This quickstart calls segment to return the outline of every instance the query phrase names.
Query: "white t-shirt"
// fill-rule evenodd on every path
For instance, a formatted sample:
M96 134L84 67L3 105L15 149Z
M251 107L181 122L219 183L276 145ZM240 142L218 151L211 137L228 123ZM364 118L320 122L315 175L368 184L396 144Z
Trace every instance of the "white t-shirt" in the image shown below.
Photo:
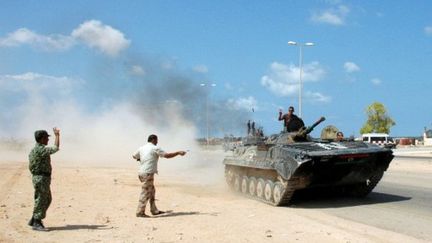
M157 165L159 157L164 157L166 153L166 152L157 146L149 142L141 147L133 154L135 158L139 158L140 159L139 164L140 162L139 172L138 170L140 176L141 175L151 173L156 173L158 172L157 167Z

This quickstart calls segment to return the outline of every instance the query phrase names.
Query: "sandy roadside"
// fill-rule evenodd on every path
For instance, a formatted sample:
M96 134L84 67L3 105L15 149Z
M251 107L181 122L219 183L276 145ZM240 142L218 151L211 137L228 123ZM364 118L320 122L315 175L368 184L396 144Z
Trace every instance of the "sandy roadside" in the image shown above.
M0 163L1 178L0 194L0 242L140 242L146 241L153 242L417 242L415 238L332 216L317 209L301 209L293 207L273 207L231 193L225 186L222 173L217 165L192 171L161 171L161 175L156 177L157 196L159 208L163 210L172 210L170 214L144 219L134 217L140 186L134 166L123 168L61 164L55 165L52 185L53 201L44 224L50 228L50 232L34 232L26 223L32 212L32 189L30 175L27 169L27 163L15 163ZM397 169L401 166L393 165Z

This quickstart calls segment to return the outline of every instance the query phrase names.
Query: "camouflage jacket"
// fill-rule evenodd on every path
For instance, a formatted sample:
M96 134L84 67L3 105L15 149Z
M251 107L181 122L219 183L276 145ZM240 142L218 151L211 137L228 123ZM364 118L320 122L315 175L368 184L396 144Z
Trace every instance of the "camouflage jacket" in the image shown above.
M29 154L29 168L30 172L34 175L50 175L52 169L51 164L50 155L58 151L59 149L57 146L49 147L39 143L36 143L35 147L33 148Z

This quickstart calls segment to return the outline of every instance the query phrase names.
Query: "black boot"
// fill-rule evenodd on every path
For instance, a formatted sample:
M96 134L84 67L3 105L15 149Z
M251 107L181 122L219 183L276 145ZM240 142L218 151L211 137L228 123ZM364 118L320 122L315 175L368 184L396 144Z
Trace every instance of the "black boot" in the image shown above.
M32 229L38 231L48 231L44 226L42 223L43 222L39 219L34 219Z
M34 222L34 218L33 217L29 220L28 224L29 226L33 226Z

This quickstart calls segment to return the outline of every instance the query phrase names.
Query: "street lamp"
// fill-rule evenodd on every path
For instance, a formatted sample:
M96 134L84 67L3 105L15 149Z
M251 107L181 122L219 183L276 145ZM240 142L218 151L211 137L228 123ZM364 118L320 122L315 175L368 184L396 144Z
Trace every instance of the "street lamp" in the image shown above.
M209 111L208 107L209 103L209 89L206 95L206 145L208 149L209 141ZM205 83L201 83L200 86L203 87L207 87L209 88L214 87L217 85L213 83L211 84Z
M303 50L303 46L314 46L315 44L311 42L301 43L300 43L293 41L288 41L288 45L292 45L299 46L300 53L299 54L299 116L302 117L302 91L303 87L302 80L302 74Z

